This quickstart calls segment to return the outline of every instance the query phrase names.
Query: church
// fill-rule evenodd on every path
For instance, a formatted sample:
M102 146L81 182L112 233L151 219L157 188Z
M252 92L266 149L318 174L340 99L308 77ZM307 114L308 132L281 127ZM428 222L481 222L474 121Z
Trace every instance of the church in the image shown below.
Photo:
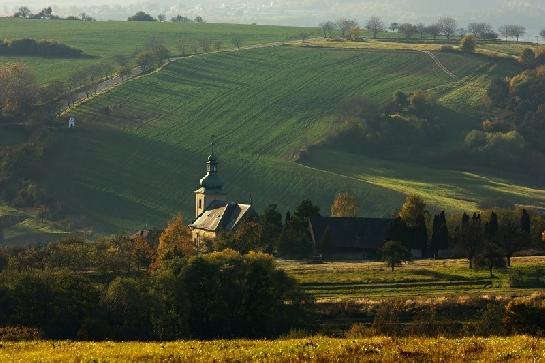
M218 173L218 161L213 151L206 162L206 175L200 179L199 189L194 192L195 196L195 221L189 225L192 235L192 239L195 244L215 239L219 233L232 231L246 218L254 213L251 204L244 204L232 202L227 202L226 194L224 191L224 181Z

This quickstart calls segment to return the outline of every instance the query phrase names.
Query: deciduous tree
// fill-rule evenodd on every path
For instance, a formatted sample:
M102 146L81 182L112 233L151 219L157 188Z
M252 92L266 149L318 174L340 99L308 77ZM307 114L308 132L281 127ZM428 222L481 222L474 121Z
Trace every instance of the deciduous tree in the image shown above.
M242 38L238 36L236 36L232 38L232 43L237 49L241 49L240 48L242 44Z
M456 33L457 27L457 23L455 19L450 17L443 17L439 19L438 23L441 33L442 34L447 37L447 38L450 42L451 37Z
M170 255L180 255L187 256L196 254L196 247L191 239L191 234L188 227L184 223L182 214L178 214L173 218L160 236L157 252L157 258L160 260L166 258Z
M373 33L373 38L377 38L377 34L386 30L384 23L381 19L381 18L374 16L369 19L366 25L366 29L371 32Z
M426 27L426 33L431 35L435 41L440 34L441 34L441 29L439 25L437 24L433 24Z
M404 23L400 25L399 26L399 32L403 34L407 40L414 36L418 32L417 27L413 24L408 23Z
M355 195L351 193L347 192L341 192L336 195L334 200L331 205L331 216L338 217L357 217L360 212L359 203Z
M350 35L350 29L355 28L353 27L358 27L358 23L356 21L343 18L337 21L337 25L340 31L342 36Z
M38 87L34 76L27 66L22 63L10 63L1 65L0 66L0 110L6 113L17 114L23 113L29 111L36 101L38 94Z
M392 273L396 266L400 266L402 262L411 261L411 256L410 252L406 246L402 242L396 241L387 241L384 245L382 249L382 253L383 259L391 269Z
M335 23L331 21L326 21L328 22L321 23L320 25L324 38L330 37L335 30L336 29L336 25Z
M419 196L415 194L410 194L412 195L407 196L405 201L400 210L399 215L407 224L409 226L415 226L419 217L425 215L426 209L426 205L423 199Z

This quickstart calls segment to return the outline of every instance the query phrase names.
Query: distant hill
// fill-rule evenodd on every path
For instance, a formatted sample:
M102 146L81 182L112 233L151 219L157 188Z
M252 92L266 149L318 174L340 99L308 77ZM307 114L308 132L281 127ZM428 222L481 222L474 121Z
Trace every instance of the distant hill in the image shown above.
M513 202L543 205L545 198L542 191L495 177L493 170L455 171L456 165L430 166L420 155L411 161L385 161L398 154L364 157L334 145L334 150L314 146L329 138L343 126L339 119L340 107L349 99L361 96L380 106L388 103L396 90L411 91L425 88L437 96L443 110L439 117L446 134L444 149L453 150L462 142L466 132L480 123L478 115L483 91L492 77L501 77L516 71L511 62L501 62L485 57L437 52L436 57L456 75L456 80L436 66L433 59L425 53L412 51L314 49L298 47L276 47L272 48L206 55L175 62L160 72L130 82L73 110L80 126L73 132L61 132L54 152L49 156L48 190L75 214L86 216L91 223L103 230L133 229L147 225L162 225L168 216L182 210L189 220L193 215L193 191L203 173L210 140L214 135L219 137L217 149L230 199L242 201L253 200L260 210L270 203L278 203L281 209L293 208L301 199L309 198L318 203L326 214L336 192L347 191L356 192L366 216L391 216L406 192L418 192L439 208L477 208L479 202L488 199L507 199ZM434 154L437 150L420 145L415 155Z
M129 55L142 48L153 39L163 42L174 55L179 53L177 45L179 41L185 41L188 48L204 39L214 42L221 41L223 48L234 48L232 41L235 37L240 38L242 46L285 40L305 32L309 34L319 34L318 28L309 28L223 24L200 24L114 21L102 22L91 22L56 20L32 20L8 18L0 18L0 32L3 40L10 40L26 38L54 41L79 49L84 53L93 57L93 59L60 59L43 61L40 57L0 56L0 63L21 61L31 66L39 80L44 83L54 80L67 80L77 70L95 63L113 63L113 57L120 54Z

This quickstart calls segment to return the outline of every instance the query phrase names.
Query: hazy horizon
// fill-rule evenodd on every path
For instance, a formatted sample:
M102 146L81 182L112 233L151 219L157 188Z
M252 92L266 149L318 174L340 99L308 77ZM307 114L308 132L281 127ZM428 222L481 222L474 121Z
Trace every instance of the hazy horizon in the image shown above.
M52 6L55 13L61 16L74 15L84 12L100 20L125 20L130 15L139 10L143 10L155 16L162 13L170 17L179 14L190 17L201 15L209 22L250 23L277 25L314 26L325 20L343 17L350 17L362 22L371 16L381 16L386 23L396 22L430 23L442 16L451 16L457 19L460 25L466 27L468 22L482 21L490 23L496 27L510 22L527 26L530 38L537 34L545 25L545 0L482 0L477 3L472 0L460 0L456 2L440 2L433 0L341 0L337 1L315 0L262 0L248 1L226 0L205 0L193 2L173 0L144 1L138 0L119 0L114 6L108 0L89 0L82 6L79 0L58 0L53 2L45 0L16 1L6 0L0 6L0 14L5 16L11 15L20 6L25 5L35 12L46 6Z

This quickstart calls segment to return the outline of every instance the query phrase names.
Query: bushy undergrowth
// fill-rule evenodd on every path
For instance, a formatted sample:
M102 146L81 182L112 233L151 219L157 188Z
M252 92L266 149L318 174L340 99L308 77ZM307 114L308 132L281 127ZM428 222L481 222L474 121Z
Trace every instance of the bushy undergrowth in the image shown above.
M7 56L34 56L52 58L90 58L90 56L86 55L82 50L76 49L64 44L46 40L38 41L26 38L24 39L20 39L9 41L0 41L0 55Z
M232 250L197 257L173 259L154 273L137 273L113 278L107 274L89 274L62 272L48 272L4 273L0 275L0 326L21 326L41 330L46 338L63 338L93 340L139 340L195 338L273 337L308 324L305 307L310 301L299 289L296 283L282 271L277 270L271 256L254 253L242 256Z
M545 295L537 294L532 296L511 298L470 297L447 298L428 301L404 300L392 300L364 306L352 306L351 312L343 311L349 316L366 316L367 318L349 327L344 334L347 338L357 338L381 335L393 337L412 336L434 337L441 336L453 337L474 336L508 336L514 334L523 334L541 336L545 335Z

